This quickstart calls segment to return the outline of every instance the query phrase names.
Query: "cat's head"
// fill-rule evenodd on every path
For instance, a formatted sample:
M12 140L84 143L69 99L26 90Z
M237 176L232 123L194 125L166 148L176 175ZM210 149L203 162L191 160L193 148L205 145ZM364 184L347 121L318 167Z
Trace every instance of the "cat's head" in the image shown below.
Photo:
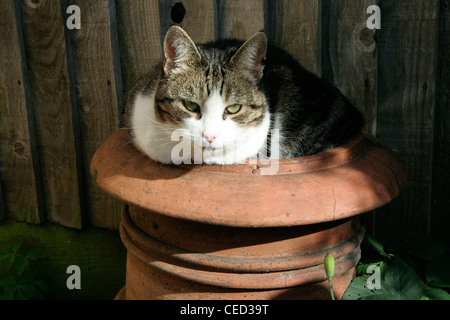
M164 61L162 65L162 76L157 86L155 98L155 109L156 119L162 123L185 130L195 144L204 148L225 148L229 151L237 147L253 152L248 144L264 142L267 135L270 118L265 94L261 89L260 82L264 69L263 62L265 58L267 47L267 38L263 32L258 32L243 44L231 45L231 42L220 47L209 45L196 45L184 30L178 27L171 27L167 32L164 43ZM262 146L252 146L253 149L258 149ZM260 136L255 141L255 135Z

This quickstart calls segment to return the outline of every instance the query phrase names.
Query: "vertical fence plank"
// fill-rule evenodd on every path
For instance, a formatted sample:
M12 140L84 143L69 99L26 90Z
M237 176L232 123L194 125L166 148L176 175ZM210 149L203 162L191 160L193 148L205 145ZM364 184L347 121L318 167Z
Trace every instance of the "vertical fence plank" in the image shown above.
M300 62L306 69L318 75L320 74L320 43L319 26L320 0L305 0L301 1L295 0L290 0L272 1L268 0L266 4L268 12L269 27L266 27L270 42L284 49Z
M322 31L323 39L323 61L322 74L324 78L338 87L345 96L364 114L366 122L365 130L374 134L376 133L376 53L375 30L368 29L366 24L367 18L366 9L373 4L373 0L364 0L356 2L351 0L323 0L323 26Z
M162 40L168 28L173 25L178 25L184 29L190 36L195 43L202 43L211 41L215 39L215 5L214 0L164 0L159 0L160 12ZM185 13L183 19L180 21L176 21L176 15L172 16L172 11L175 4L177 4L180 9L184 7Z
M80 203L80 178L81 162L80 151L75 148L77 136L74 127L73 107L71 99L64 32L65 23L59 1L23 1L22 6L24 40L29 71L37 135L38 145L43 181L46 212L50 221L66 226L77 228L81 228L82 222L82 211Z
M117 11L118 26L123 83L125 93L136 83L136 81L150 71L153 65L158 62L162 58L161 49L160 26L158 0L137 0L133 1L116 1Z
M1 183L2 211L0 208L0 219L6 215L6 209L8 218L29 223L43 223L45 219L42 200L42 191L39 179L39 161L35 151L36 143L34 135L34 127L30 104L29 87L27 76L23 44L19 5L14 6L14 1L0 0L0 60L1 65L0 80L0 153Z
M440 11L438 43L437 80L437 88L435 117L433 165L432 214L431 218L432 234L436 236L436 240L440 241L450 247L450 234L448 231L450 224L450 190L449 186L450 178L450 107L450 63L448 57L450 50L450 0L444 0L440 2Z
M255 33L264 29L265 24L264 15L264 0L250 0L246 1L236 0L218 0L217 16L218 36L220 38L235 38L245 40L247 39Z
M95 152L105 140L119 128L119 108L122 92L121 80L116 71L120 69L120 65L116 65L117 58L113 55L119 54L114 42L115 32L115 6L114 1L106 0L93 1L85 0L72 0L71 4L76 5L80 8L81 16L81 29L67 31L67 36L71 39L67 49L72 52L74 79L76 83L78 112L81 122L81 138L83 154L84 178L87 204L89 215L89 222L94 226L112 229L117 229L120 222L120 207L117 202L102 191L97 185L88 168Z
M382 23L378 39L378 91L377 136L394 150L405 167L408 177L408 183L402 194L390 205L382 210L377 210L376 219L376 227L377 233L401 235L408 231L429 232L430 222L430 212L432 144L432 117L434 106L435 82L435 57L437 22L437 0L424 1L418 0L399 1L381 0L380 5L382 16Z

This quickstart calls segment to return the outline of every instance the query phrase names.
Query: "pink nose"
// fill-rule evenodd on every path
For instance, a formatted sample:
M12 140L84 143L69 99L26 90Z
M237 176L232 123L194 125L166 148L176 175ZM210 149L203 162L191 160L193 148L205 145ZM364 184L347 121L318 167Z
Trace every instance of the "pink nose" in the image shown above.
M211 135L209 135L204 133L202 134L205 139L210 143L214 143L212 142L218 137Z

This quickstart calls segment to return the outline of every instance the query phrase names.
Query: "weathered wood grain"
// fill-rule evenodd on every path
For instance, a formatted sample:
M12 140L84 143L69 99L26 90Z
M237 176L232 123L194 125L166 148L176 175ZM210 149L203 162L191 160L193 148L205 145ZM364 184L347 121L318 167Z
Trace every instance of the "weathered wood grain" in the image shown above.
M1 190L2 203L0 207L0 220L6 216L11 219L33 223L41 223L45 221L42 198L42 189L40 183L39 160L35 149L36 145L33 116L31 112L31 101L29 95L29 85L27 76L24 52L20 16L18 4L7 0L0 0L0 55L1 59L0 86L0 148Z
M46 212L48 220L55 223L76 228L80 228L82 224L82 209L80 203L80 180L81 161L80 150L75 149L77 133L74 129L73 107L71 99L64 32L65 23L59 1L23 1L22 6L22 13L24 37L28 69L30 77L30 89L36 126L37 142L43 179Z
M72 45L71 49L74 66L74 78L76 85L78 111L81 122L81 142L83 154L84 180L84 187L90 224L94 226L112 229L117 229L120 223L120 212L118 203L100 189L91 175L89 169L91 160L95 152L108 137L119 129L119 113L122 94L122 88L120 74L120 65L117 65L115 55L119 53L118 47L115 41L116 34L114 1L106 0L93 1L85 0L72 0L71 4L79 6L82 16L82 25L80 30L65 31Z
M120 45L120 55L122 71L122 79L125 93L136 83L136 81L150 71L153 65L160 61L162 57L159 11L158 0L136 0L134 1L116 1L116 7L118 26L118 30Z
M323 64L322 76L341 90L344 95L364 114L366 123L365 130L376 135L376 52L375 31L367 28L367 7L373 4L372 0L355 1L349 0L323 0L322 46Z
M429 232L430 228L432 146L433 126L432 116L434 108L435 86L435 57L437 22L437 0L426 1L414 0L403 1L381 0L380 5L382 16L382 24L378 39L378 78L377 99L378 103L376 135L391 148L404 165L408 176L407 186L398 199L383 210L377 210L376 224L377 232L394 234L398 236L410 231Z
M301 1L295 0L282 0L280 1L267 1L266 6L268 6L267 12L269 25L266 27L270 42L282 48L288 52L294 57L308 70L320 76L320 39L319 28L320 24L319 19L320 0L305 0Z
M450 234L447 230L450 225L450 138L450 64L449 58L450 46L450 0L444 0L440 2L440 14L438 34L437 59L437 86L436 103L434 119L434 141L433 164L432 197L431 228L431 234L435 236L437 240L450 247Z
M245 40L252 36L255 33L264 29L265 23L264 10L264 0L250 0L246 1L234 0L217 0L217 20L218 38L235 38Z

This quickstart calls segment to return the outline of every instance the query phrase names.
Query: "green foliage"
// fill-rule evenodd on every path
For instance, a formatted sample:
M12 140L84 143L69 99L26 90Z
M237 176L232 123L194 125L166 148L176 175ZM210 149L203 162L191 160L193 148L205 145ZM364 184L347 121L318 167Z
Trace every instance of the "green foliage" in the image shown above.
M371 236L367 234L363 243L367 248L362 252L369 251L370 257L366 259L362 259L357 268L357 276L352 282L342 298L345 300L450 300L450 252L444 247L429 237L421 234L411 233L406 237L394 242L386 242L386 246L382 244ZM373 287L374 271L374 266L378 267L379 277L379 287Z
M10 246L10 251L5 253L0 253L0 262L8 273L3 279L0 279L0 300L11 300L15 299L19 300L44 299L44 293L49 292L49 291L44 281L39 276L28 271L30 262L44 258L44 256L37 251L31 250L22 255L19 251L21 246L20 243L12 243Z

